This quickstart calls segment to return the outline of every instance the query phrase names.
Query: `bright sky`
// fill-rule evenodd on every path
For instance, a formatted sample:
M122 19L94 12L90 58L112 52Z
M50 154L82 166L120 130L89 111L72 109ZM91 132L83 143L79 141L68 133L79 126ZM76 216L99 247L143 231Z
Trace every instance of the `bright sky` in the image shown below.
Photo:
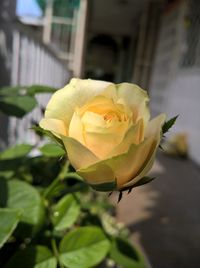
M42 12L41 9L37 3L36 0L17 0L17 6L16 11L17 15L22 17L25 16L31 16L38 17L42 16Z

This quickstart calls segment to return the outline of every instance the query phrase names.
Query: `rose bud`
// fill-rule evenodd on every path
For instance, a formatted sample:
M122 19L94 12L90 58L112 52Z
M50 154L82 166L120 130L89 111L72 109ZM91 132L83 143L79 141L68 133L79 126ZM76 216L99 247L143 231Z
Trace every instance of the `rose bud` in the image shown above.
M68 155L69 160L79 175L90 185L96 190L105 191L120 190L131 188L142 179L150 170L153 164L156 152L162 136L162 127L166 117L164 113L151 120L148 105L149 99L146 91L136 85L129 83L116 84L108 82L92 80L83 80L73 78L68 85L54 93L47 106L44 119L41 120L40 127L49 131L58 138L62 140Z

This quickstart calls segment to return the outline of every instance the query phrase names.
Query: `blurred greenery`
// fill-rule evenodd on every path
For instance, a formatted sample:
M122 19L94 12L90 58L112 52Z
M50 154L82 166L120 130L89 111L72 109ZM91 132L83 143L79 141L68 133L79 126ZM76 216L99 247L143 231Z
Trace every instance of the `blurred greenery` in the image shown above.
M115 209L104 194L95 192L76 174L68 161L64 150L59 140L55 138L53 143L46 139L46 135L53 136L48 131L44 131L34 125L32 129L41 141L42 147L25 143L13 145L0 153L0 253L0 267L13 268L47 268L66 267L70 268L109 267L140 268L145 267L143 257L128 240L128 230L124 227L120 227L113 216ZM29 87L9 87L0 89L0 112L10 116L22 117L31 111L37 104L35 94L52 93L55 89L37 85Z

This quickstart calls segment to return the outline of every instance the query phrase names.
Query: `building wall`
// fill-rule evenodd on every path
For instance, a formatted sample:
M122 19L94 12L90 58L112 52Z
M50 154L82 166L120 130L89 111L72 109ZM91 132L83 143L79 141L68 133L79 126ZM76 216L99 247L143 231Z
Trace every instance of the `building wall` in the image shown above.
M165 13L163 14L161 27L156 51L155 60L151 81L150 92L152 103L151 107L154 115L155 115L161 112L166 112L169 118L178 114L180 114L175 126L170 132L171 135L180 132L186 133L188 137L189 151L190 157L200 164L200 148L199 144L200 122L200 108L199 104L200 96L200 92L199 88L200 82L200 67L197 59L199 56L198 49L195 50L194 42L196 42L196 47L198 46L200 38L199 27L196 27L197 31L192 35L196 38L191 40L191 31L194 32L194 25L193 20L198 21L200 20L200 5L194 0L188 1L177 1L174 5L167 8ZM191 44L193 44L193 48L191 50ZM192 58L197 60L191 60Z

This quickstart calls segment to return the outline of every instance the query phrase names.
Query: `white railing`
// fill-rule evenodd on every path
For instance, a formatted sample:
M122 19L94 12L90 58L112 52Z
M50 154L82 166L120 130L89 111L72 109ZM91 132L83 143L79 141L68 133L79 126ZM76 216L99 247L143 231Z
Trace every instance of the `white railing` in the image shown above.
M13 32L12 66L11 70L12 84L13 86L18 85L27 86L35 84L40 85L44 85L57 88L61 88L66 84L69 79L69 72L63 62L56 57L53 52L48 49L48 48L28 34L20 30L16 29ZM42 110L46 105L50 97L50 94L39 94L36 96L38 103L38 107L36 108L22 119L18 119L13 117L9 119L9 143L11 144L23 142L27 142L33 144L37 143L37 138L35 134L30 130L31 122L38 122L42 117Z

